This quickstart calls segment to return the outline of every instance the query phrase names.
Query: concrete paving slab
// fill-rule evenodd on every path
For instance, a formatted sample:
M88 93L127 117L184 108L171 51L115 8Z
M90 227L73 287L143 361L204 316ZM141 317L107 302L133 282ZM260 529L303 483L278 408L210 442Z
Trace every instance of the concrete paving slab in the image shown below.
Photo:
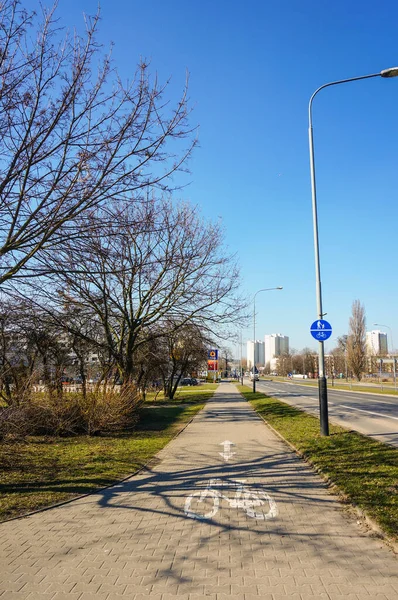
M348 515L320 478L283 443L260 419L232 385L222 383L214 398L183 432L160 453L157 465L120 484L69 504L0 525L0 600L54 598L116 600L124 597L158 600L211 598L215 600L226 598L279 600L284 598L303 600L342 598L357 600L365 597L398 600L398 559L382 542L369 536Z

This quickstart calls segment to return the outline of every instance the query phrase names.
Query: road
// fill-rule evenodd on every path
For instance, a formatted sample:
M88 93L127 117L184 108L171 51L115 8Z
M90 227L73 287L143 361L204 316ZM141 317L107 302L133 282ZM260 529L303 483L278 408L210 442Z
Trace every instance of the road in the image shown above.
M332 390L328 387L328 395L329 417L330 421L392 445L398 447L398 397L341 390ZM265 381L257 381L256 389L288 403L319 417L318 388L301 385L293 382ZM244 384L252 386L251 382L247 379Z

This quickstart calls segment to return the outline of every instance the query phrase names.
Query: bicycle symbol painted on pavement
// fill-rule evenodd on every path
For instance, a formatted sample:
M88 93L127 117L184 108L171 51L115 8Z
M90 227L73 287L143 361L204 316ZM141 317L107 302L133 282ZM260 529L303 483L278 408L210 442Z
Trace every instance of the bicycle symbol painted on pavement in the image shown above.
M268 520L276 517L278 513L276 502L265 492L254 489L244 485L247 480L237 480L227 483L219 479L210 479L205 489L201 491L195 492L187 497L185 503L184 511L187 517L200 520L210 519L215 516L220 508L220 499L226 501L231 508L238 508L243 510L247 516L260 520ZM234 488L236 492L232 498L223 493L219 488L225 487Z

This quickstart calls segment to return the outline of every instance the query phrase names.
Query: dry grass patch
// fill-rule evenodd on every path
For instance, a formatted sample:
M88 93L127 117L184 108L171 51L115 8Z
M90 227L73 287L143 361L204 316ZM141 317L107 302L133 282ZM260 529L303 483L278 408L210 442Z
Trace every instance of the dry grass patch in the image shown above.
M142 409L140 422L134 432L115 433L98 437L80 436L66 438L39 436L31 436L22 441L7 441L0 444L0 521L13 517L105 487L131 474L144 465L172 439L204 405L196 404L192 406L155 407Z

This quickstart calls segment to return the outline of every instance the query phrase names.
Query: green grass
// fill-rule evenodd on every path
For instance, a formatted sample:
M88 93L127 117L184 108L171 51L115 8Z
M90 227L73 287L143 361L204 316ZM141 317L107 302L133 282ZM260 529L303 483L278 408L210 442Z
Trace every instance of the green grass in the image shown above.
M348 390L358 392L365 392L375 394L383 394L395 396L398 396L398 390L396 391L392 386L395 384L387 382L379 383L362 381L364 382L344 382L338 379L334 379L332 384L332 380L328 378L327 383L328 389L333 390L333 389L340 390ZM284 377L274 377L267 379L273 381L290 382L303 386L318 387L318 380L288 379ZM260 378L260 381L267 380L266 376L264 379ZM382 384L383 389L380 388Z
M156 394L152 392L147 394L146 399L146 405L152 405L150 404L160 405L165 404L170 405L203 403L210 399L217 388L219 384L202 384L198 386L183 386L179 388L173 399L165 398L163 392Z
M204 405L198 403L192 406L150 407L142 409L141 419L137 430L131 433L100 437L81 436L70 438L31 437L23 442L0 443L0 521L13 517L105 487L127 476L143 466L172 439Z
M336 384L336 379L333 386L328 382L328 388L332 390L332 389L349 390L359 392L363 392L375 394L384 394L388 395L397 396L398 392L394 389L392 389L390 384L383 382L381 389L381 384L374 384L372 385L368 384L354 383L350 384L350 383L345 384L340 382ZM318 382L316 382L316 386L318 386Z
M391 539L398 540L398 449L379 442L355 432L330 424L330 436L320 436L319 419L264 394L251 392L247 386L237 386L239 390L261 416L322 473L330 479L344 495L347 501L354 504L366 512Z

